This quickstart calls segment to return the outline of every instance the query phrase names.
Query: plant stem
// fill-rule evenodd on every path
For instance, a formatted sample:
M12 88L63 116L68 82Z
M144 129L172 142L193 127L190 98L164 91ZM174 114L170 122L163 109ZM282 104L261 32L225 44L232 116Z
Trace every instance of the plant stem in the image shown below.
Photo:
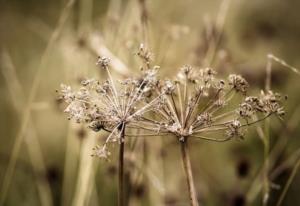
M300 165L300 159L298 159L293 169L291 174L288 179L287 183L286 183L282 192L276 205L276 206L280 206L281 205L292 182L294 178L295 177Z
M188 185L189 197L191 205L192 206L199 206L197 198L197 196L194 184L190 159L188 151L188 144L186 136L184 139L185 140L180 142L181 146L181 151L182 159L186 177L187 185Z
M268 118L265 123L264 133L264 135L265 133L263 142L264 144L264 162L263 181L263 188L262 192L263 192L262 202L263 206L267 206L268 205L270 189L269 176L269 166L270 162L269 161L270 143L270 137L269 130L270 122Z
M120 128L121 136L120 135L121 141L120 139L119 156L119 162L118 179L118 206L123 206L124 204L124 152L125 134L125 124L122 124Z

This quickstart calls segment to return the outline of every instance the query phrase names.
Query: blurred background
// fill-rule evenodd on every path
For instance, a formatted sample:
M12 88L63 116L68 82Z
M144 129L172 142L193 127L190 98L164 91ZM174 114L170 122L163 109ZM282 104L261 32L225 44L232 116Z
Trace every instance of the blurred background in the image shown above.
M263 205L263 198L269 197L266 205L300 205L300 175L297 171L300 161L300 135L299 73L284 63L300 69L300 20L300 0L251 0L175 0L42 0L0 0L0 186L0 204L9 206L22 205L34 206L71 205L117 205L117 148L113 149L112 161L106 162L90 156L93 147L103 141L106 134L90 132L84 125L79 125L67 120L66 115L62 112L65 105L61 103L55 90L60 88L61 83L77 85L82 79L92 77L103 78L95 64L98 55L109 56L113 61L113 75L117 78L122 78L136 73L139 69L139 62L135 54L141 43L145 43L154 54L154 63L161 66L160 75L165 76L173 74L184 64L190 64L200 68L210 66L217 70L220 76L225 76L233 72L242 74L249 82L254 93L264 89L267 77L266 68L268 61L267 55L271 53L285 61L280 63L268 58L273 67L270 74L272 89L289 97L285 103L286 115L283 122L275 118L268 123L263 123L250 129L244 141L232 141L220 144L198 141L191 141L191 155L195 182L199 200L206 206L225 206ZM175 139L168 137L152 139L130 139L126 146L126 167L127 201L128 205L189 205L186 185L180 158L180 150Z

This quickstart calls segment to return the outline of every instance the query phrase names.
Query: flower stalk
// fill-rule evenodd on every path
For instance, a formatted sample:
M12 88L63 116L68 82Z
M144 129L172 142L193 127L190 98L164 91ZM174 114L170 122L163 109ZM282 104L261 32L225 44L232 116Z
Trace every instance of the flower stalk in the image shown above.
M191 206L199 206L199 203L198 203L196 190L194 184L193 176L192 171L190 158L188 148L188 143L187 138L183 138L183 141L180 142L181 149L181 153L183 165L187 183L189 195L190 202Z
M118 165L119 163L118 176L118 206L123 206L124 204L124 167L124 156L125 138L125 127L126 129L124 122L119 129L120 133L120 138L119 155L119 160Z

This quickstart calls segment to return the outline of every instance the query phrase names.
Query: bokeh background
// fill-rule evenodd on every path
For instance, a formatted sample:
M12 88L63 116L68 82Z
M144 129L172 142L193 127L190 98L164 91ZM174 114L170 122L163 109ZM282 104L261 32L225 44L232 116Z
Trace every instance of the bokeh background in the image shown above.
M242 74L249 82L254 92L258 92L264 88L267 77L266 68L268 60L267 55L271 53L296 68L300 68L300 20L300 0L251 0L175 0L0 0L0 189L0 204L9 206L20 205L36 206L69 205L117 205L116 155L112 156L111 161L107 162L90 157L92 147L102 142L105 132L95 133L88 131L85 126L68 121L63 111L64 106L60 101L55 90L59 88L61 83L75 85L87 77L103 78L95 64L98 55L105 55L113 59L113 75L118 79L138 72L140 63L135 55L140 43L146 43L154 55L154 63L161 66L160 75L171 77L183 64L189 64L199 67L212 66L222 77L233 72ZM281 205L292 206L300 205L300 175L297 171L300 159L299 123L300 117L300 74L288 67L269 59L272 64L271 80L272 89L288 96L288 100L284 103L286 110L285 120L271 119L270 124L264 123L251 128L244 141L233 141L219 144L199 141L191 141L191 155L196 186L200 201L209 206L227 206L262 205L263 196L269 195L268 205L276 205L288 181L288 189ZM128 205L188 205L187 191L180 156L180 150L174 139L166 137L151 139L132 139L127 142L126 166L127 198ZM269 193L261 189L269 184ZM263 128L263 134L259 133L259 128ZM265 140L266 135L270 141ZM267 162L268 167L263 166Z

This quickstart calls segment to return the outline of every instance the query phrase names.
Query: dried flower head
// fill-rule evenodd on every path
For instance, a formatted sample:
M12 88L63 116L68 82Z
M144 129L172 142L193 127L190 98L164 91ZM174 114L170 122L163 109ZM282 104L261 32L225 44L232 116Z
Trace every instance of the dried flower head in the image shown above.
M203 69L195 69L190 66L184 66L179 72L175 81L170 80L160 81L156 90L156 96L159 96L159 102L153 111L156 115L156 118L143 117L143 121L147 123L147 130L158 131L162 134L172 134L182 141L189 137L193 137L207 140L218 141L226 141L235 138L241 139L244 135L245 127L262 120L273 114L280 115L284 113L279 100L280 96L271 92L263 93L258 97L245 97L245 100L238 105L233 109L231 109L234 103L233 99L235 95L240 94L245 95L249 86L246 80L239 75L229 75L227 83L226 81L215 77L216 73L213 69L209 68ZM209 137L214 133L222 136L218 138L213 138Z
M109 66L110 60L109 58L105 57L101 56L103 57L99 56L97 61L96 64L97 65L101 66L100 67L105 69Z
M241 76L240 75L232 74L228 76L229 85L230 85L238 92L240 92L244 94L246 93L249 86L248 82Z
M105 57L99 57L97 64L108 73L108 79L102 83L94 79L88 79L81 82L81 86L77 91L73 91L70 86L61 85L61 91L62 97L68 105L65 111L69 116L69 119L73 119L79 123L86 123L90 129L96 132L103 130L110 132L110 133L102 147L98 146L94 148L94 155L105 158L109 156L108 147L107 149L108 143L115 142L123 142L125 137L125 128L131 124L135 125L136 128L140 126L139 122L142 116L153 109L159 98L152 99L149 93L157 83L156 72L157 74L157 68L144 70L141 76L136 78L131 78L121 81L115 82L112 77L109 68L109 59Z
M181 68L175 80L158 80L157 75L158 66L150 67L150 53L141 45L138 55L143 59L147 66L143 68L141 76L116 82L112 77L109 68L109 59L105 57L98 57L97 64L107 72L108 79L101 83L94 79L88 79L81 82L81 88L74 92L70 86L61 85L61 91L62 97L68 105L65 110L69 117L79 123L87 123L89 128L96 132L103 130L110 132L103 146L95 148L94 154L100 157L108 157L108 143L115 142L124 142L125 136L132 136L124 129L142 129L149 132L139 136L155 136L159 134L173 135L182 141L189 137L215 141L225 141L235 138L241 139L244 135L246 127L263 120L273 115L280 117L285 114L281 102L281 96L271 91L261 92L260 96L245 96L249 85L242 76L233 74L229 75L228 80L218 79L214 70L210 68L196 69L187 65ZM233 98L237 95L241 95L245 99L234 108ZM210 138L213 133L220 138Z
M149 70L150 67L150 64L153 59L153 54L146 48L144 44L140 44L140 46L138 52L136 53L140 58L146 65L146 66Z

